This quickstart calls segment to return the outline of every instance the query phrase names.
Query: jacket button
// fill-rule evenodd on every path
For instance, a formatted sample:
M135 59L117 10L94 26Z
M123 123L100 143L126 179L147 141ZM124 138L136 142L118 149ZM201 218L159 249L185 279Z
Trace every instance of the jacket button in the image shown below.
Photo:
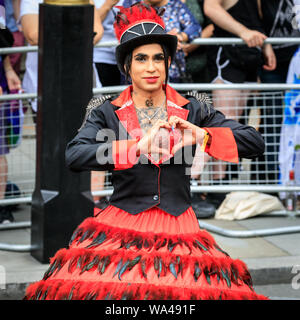
M159 198L159 196L158 195L154 195L153 198L153 200L157 201Z

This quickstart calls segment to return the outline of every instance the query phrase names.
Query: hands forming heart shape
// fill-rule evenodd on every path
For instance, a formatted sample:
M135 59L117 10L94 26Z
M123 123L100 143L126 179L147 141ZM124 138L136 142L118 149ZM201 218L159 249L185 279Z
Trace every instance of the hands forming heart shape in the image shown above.
M168 122L162 120L158 120L142 139L138 142L137 149L137 154L158 154L159 157L172 154L173 155L180 149L185 146L192 145L197 143L202 144L206 131L203 129L181 118L176 116L171 116Z

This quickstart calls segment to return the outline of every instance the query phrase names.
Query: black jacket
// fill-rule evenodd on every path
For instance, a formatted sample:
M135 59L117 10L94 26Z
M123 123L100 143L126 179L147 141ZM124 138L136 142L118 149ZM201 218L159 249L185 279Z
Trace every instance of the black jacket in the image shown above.
M111 172L114 191L110 199L111 204L132 214L136 214L156 206L174 216L179 216L191 206L190 195L190 170L196 146L187 147L159 163L155 163L150 156L142 155L137 159L124 165L118 163L118 158L116 154L116 143L129 141L134 143L139 140L140 130L139 125L132 101L129 87L115 100L108 99L103 103L96 99L92 100L88 109L87 118L82 128L73 140L67 145L66 154L66 162L68 167L74 171L89 170L103 170ZM238 157L245 158L254 158L264 153L264 142L260 134L252 127L243 125L233 120L225 119L224 115L206 103L188 95L186 100L168 85L167 90L167 103L168 117L175 114L208 131L211 137L210 145L206 146L205 152L216 158L227 161L238 161Z

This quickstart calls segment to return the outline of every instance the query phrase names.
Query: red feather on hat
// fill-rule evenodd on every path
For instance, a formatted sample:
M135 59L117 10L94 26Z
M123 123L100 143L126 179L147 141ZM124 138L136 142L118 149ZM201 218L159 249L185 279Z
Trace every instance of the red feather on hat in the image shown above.
M144 22L149 21L157 23L165 29L165 25L160 15L162 15L164 11L157 12L154 8L143 3L139 3L141 2L135 4L128 8L120 6L115 6L120 10L116 16L114 24L115 34L119 41L124 32L132 26L140 22Z

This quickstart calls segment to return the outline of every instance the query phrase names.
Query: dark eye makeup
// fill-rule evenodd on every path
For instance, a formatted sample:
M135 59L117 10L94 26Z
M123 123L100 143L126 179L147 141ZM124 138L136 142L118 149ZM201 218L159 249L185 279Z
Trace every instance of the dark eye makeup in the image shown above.
M142 61L146 60L147 56L148 55L142 54L138 54L134 56L134 57L136 61Z
M159 53L159 54L154 55L154 60L160 60L158 61L164 60L164 54L163 53Z
M133 57L137 61L146 61L148 59L148 55L140 53L139 53ZM158 53L153 56L153 60L157 61L161 61L164 60L164 54L162 53Z

